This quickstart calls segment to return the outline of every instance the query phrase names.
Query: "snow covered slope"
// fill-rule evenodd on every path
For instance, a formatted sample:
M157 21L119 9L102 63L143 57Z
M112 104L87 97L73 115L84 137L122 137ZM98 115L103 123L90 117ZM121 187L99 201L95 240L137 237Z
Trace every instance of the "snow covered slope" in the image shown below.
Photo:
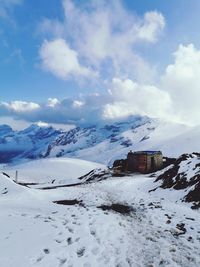
M61 131L56 130L51 127L40 127L36 125L32 125L26 129L22 131L13 131L9 126L5 125L0 125L0 162L4 162L6 163L15 159L19 158L24 159L28 158L29 159L33 159L42 157L42 152L47 148L49 143L57 137L61 132Z
M78 159L68 158L47 158L49 159L44 159L31 161L26 163L14 165L15 166L6 166L2 167L1 171L5 172L7 174L13 179L15 179L15 175L16 169L18 172L18 182L35 183L52 183L56 184L67 183L76 183L78 177L84 175L94 169L99 168L104 168L105 166L101 164L96 163Z
M66 132L56 130L51 127L41 127L33 125L23 131L15 132L9 127L4 125L0 127L0 162L18 161L48 157L71 157L94 161L105 164L111 164L117 158L124 158L129 150L161 150L165 156L176 157L184 153L191 153L195 151L200 151L200 144L199 139L200 131L200 127L193 128L180 124L173 123L145 117L135 116L124 121L107 125L84 127L83 128L77 127Z
M0 220L1 224L0 231L0 266L6 267L25 266L30 266L66 267L70 266L99 267L105 266L112 267L120 266L127 267L167 266L186 267L193 267L200 266L200 224L200 212L192 210L188 204L174 201L164 194L160 194L157 190L150 193L148 191L155 186L154 179L147 176L139 175L124 177L114 177L100 182L88 183L77 186L60 188L48 190L42 190L21 186L0 175Z
M191 203L193 209L200 207L200 153L193 153L191 154L184 154L177 159L174 164L170 166L165 169L158 172L156 182L157 186L154 189L154 191L161 191L161 195L164 194L168 194L168 196L172 198L176 201L183 201Z

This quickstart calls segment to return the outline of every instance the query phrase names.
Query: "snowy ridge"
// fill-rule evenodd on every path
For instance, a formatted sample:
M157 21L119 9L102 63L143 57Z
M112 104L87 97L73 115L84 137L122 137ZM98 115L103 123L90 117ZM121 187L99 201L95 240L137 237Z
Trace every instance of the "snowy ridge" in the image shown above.
M51 141L55 139L55 137L61 133L61 131L56 130L51 127L40 127L36 125L32 125L26 129L22 131L13 131L8 125L0 126L0 162L6 163L11 161L15 159L15 160L24 159L34 159L38 158L43 157L42 153L48 146Z
M23 131L15 132L10 127L5 125L0 127L0 162L3 163L21 161L49 157L69 157L78 158L101 163L111 165L115 159L126 157L127 152L131 149L134 150L161 150L165 156L176 157L184 153L191 153L194 151L200 151L200 144L199 140L200 128L198 127L193 128L180 124L173 123L152 119L146 117L134 116L128 120L108 125L96 125L81 128L77 127L66 132L56 130L51 127L41 127L37 125L33 125Z
M56 185L57 184L71 184L81 182L77 179L81 176L84 175L94 169L99 168L105 169L104 165L96 163L78 159L68 158L48 158L46 159L41 159L28 162L20 164L9 166L5 166L1 168L1 172L6 173L11 179L15 179L15 172L18 171L18 182L23 183L47 184L47 183Z

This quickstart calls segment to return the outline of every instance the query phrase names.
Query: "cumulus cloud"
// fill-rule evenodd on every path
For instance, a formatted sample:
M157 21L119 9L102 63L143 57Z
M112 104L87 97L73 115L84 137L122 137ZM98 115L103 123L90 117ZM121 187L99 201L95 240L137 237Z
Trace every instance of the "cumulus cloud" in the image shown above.
M48 99L46 103L40 103L40 104L18 101L7 103L0 103L0 116L11 116L15 119L18 119L36 123L36 122L41 121L42 123L59 124L87 125L103 123L124 119L129 116L137 114L146 116L168 118L170 115L170 109L171 101L168 92L162 91L156 87L151 85L141 85L129 79L122 80L118 78L115 78L110 86L112 87L106 94L95 94L89 95L75 99L65 99L61 101L55 98Z
M146 115L152 117L157 117L190 125L196 125L200 124L200 111L199 107L200 91L200 51L192 44L187 45L180 45L174 54L174 62L167 66L158 84L141 83L129 78L120 78L122 77L113 78L112 82L107 85L109 89L107 92L82 96L75 98L69 98L62 100L55 98L49 98L46 103L37 103L21 101L3 102L0 103L0 116L10 116L14 118L32 122L36 122L41 121L46 123L67 124L74 124L78 125L93 124L101 122L107 122L111 120L117 120L135 114Z
M73 99L65 99L61 101L56 98L49 98L46 103L37 103L21 101L3 102L0 103L0 116L10 116L16 119L32 122L36 122L41 121L46 123L67 124L72 124L81 125L98 123L104 121L117 120L135 114L146 115L152 117L157 117L169 120L180 122L191 125L196 125L200 123L200 111L199 107L200 91L199 87L200 81L200 51L191 44L186 46L180 45L174 55L174 63L167 66L159 84L155 85L140 83L130 79L114 78L109 85L110 88L107 93L101 94L94 94Z
M152 45L157 42L165 26L165 17L157 11L148 11L142 17L131 13L125 8L120 0L105 1L107 0L83 1L78 5L75 1L62 0L64 13L62 21L45 18L39 27L40 33L47 35L39 50L42 68L65 81L70 78L76 79L98 77L98 82L105 85L104 93L95 94L72 99L59 100L55 98L49 98L46 103L36 103L20 101L15 101L8 103L4 102L0 103L0 116L7 116L32 122L53 123L91 124L101 121L115 120L136 114L147 115L151 117L158 117L193 125L200 123L200 111L199 107L200 91L199 87L200 81L200 51L193 44L185 45L180 45L174 54L174 61L167 66L162 76L155 83L152 77L155 75L153 66L149 65L137 50L140 43L148 43ZM6 1L0 0L4 7ZM14 3L19 2L16 0L10 1Z
M13 113L11 112L16 113L31 112L38 109L39 108L40 108L39 104L31 102L19 101L13 101L9 103L5 102L0 103L0 109L5 109L9 111L7 112Z
M0 121L1 125L6 124L10 126L13 130L21 130L26 128L30 126L30 122L28 121L23 120L19 119L17 119L17 120L9 116L1 116Z
M78 58L78 54L75 50L71 49L67 43L64 39L55 39L57 40L49 41L45 40L41 47L40 52L40 56L42 60L42 65L44 69L63 79L67 79L71 76L90 76L94 74L90 69L81 65Z
M17 118L13 118L9 116L1 116L0 120L1 124L1 125L6 124L10 126L14 131L19 131L29 127L30 125L30 121L24 120ZM34 121L34 124L38 125L40 127L54 127L55 129L59 129L67 131L74 128L75 126L76 125L68 124L61 124L55 123L57 124L52 123L48 123L40 121Z
M94 94L76 99L65 99L61 101L55 98L48 99L46 103L42 103L38 104L34 103L20 102L0 103L0 116L7 116L9 115L16 119L27 120L25 121L36 122L40 121L44 123L86 125L104 123L124 119L129 116L137 114L154 117L160 117L165 118L169 117L171 101L168 93L160 90L157 87L148 85L141 85L129 79L123 80L115 78L110 86L112 88L105 94Z
M150 42L156 42L158 38L158 36L162 31L165 26L165 20L162 14L155 11L150 11L152 12L146 12L144 16L144 20L143 24L138 30L138 38L143 39L141 40L146 40Z
M104 110L104 117L108 118L124 116L132 114L138 114L147 115L151 117L157 117L179 122L190 125L196 125L200 124L200 110L199 106L200 92L200 51L192 44L187 45L180 45L174 53L174 62L166 67L164 74L161 77L159 84L156 86L136 83L129 79L121 80L123 79L114 79L110 91L112 98L112 102L107 104Z
M49 98L47 102L47 106L51 107L55 107L56 105L60 104L60 101L56 98Z
M113 79L112 87L110 90L110 94L112 98L112 102L104 106L103 116L108 119L118 118L122 117L126 117L134 114L147 115L151 117L161 117L166 119L169 116L171 104L171 101L169 93L161 90L154 86L150 85L142 85L132 81L131 79L122 80L118 78Z
M105 68L109 69L111 81L114 75L119 75L128 76L135 79L141 79L145 80L152 79L154 72L152 67L138 54L134 48L137 42L145 42L152 43L156 42L165 25L165 20L162 14L156 11L149 12L145 13L143 17L139 17L131 13L123 6L122 1L118 0L107 1L103 0L91 1L84 2L78 6L72 0L63 0L64 17L63 21L46 19L39 25L39 31L44 34L51 35L55 40L53 44L61 45L68 54L73 54L72 67L69 67L69 63L63 62L61 52L59 63L56 59L56 65L59 70L54 68L51 63L51 56L55 59L52 53L48 53L48 63L44 62L46 57L41 56L42 62L52 73L57 74L62 78L67 78L69 71L76 69L79 74L88 74L88 66L95 70L103 76L105 72ZM81 60L83 67L78 66L77 61L77 54ZM146 74L141 76L141 72Z
M172 101L173 105L172 104L173 114L179 115L180 120L186 123L193 124L200 124L200 110L199 106L200 92L200 51L192 44L188 45L180 45L176 52L174 54L175 59L173 64L168 65L164 74L161 79L161 86L165 91L169 93Z
M48 99L46 103L42 103L38 104L29 102L16 101L12 102L4 102L0 103L0 116L9 116L14 118L31 122L36 122L40 121L44 123L57 124L68 124L85 125L99 123L102 119L102 110L104 103L107 104L109 100L109 96L106 96L94 94L95 95L89 95L82 99L65 99L61 101L55 99Z

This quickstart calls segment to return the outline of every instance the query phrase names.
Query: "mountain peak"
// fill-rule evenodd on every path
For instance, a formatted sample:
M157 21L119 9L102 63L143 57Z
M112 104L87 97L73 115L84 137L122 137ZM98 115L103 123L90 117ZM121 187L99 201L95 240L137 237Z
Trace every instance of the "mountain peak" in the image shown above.
M1 126L0 124L0 135L3 135L13 131L13 130L10 126L6 124L2 124Z

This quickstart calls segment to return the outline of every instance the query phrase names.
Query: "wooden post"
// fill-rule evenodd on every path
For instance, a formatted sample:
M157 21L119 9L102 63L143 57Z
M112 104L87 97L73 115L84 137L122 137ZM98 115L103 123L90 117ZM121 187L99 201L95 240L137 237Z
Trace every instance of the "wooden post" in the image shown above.
M16 169L15 178L15 182L18 183L18 171Z

